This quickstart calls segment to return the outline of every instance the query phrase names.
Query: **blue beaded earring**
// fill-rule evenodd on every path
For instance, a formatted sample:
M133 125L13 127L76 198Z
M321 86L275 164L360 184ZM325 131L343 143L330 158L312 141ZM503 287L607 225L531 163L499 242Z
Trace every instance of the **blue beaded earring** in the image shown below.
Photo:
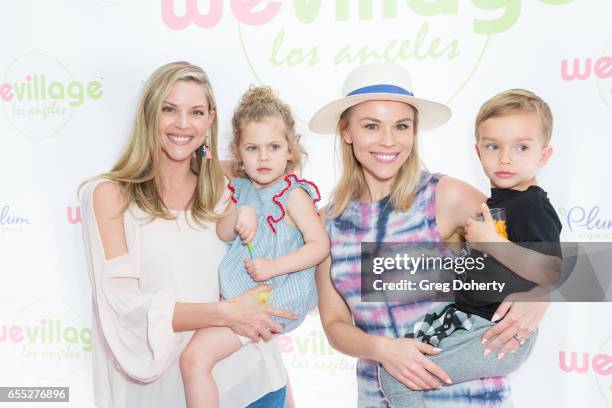
M207 131L205 143L201 146L201 151L200 153L201 157L208 159L212 159L212 155L210 147L210 129L207 130Z

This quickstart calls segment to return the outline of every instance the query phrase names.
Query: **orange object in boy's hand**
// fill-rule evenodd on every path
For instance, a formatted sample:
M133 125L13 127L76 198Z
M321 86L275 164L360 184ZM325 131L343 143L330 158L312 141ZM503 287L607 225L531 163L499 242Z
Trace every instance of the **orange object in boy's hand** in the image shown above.
M465 238L475 249L479 249L477 243L503 242L507 240L507 233L505 220L494 220L488 207L484 202L481 207L483 216L483 221L472 219L467 219L465 225Z

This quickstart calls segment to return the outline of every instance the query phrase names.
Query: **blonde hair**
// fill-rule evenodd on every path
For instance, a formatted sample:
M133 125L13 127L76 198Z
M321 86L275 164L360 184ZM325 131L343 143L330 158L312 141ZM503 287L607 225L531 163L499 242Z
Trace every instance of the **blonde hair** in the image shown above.
M332 193L326 216L331 219L339 217L350 201L359 197L367 187L363 173L363 169L353 153L352 145L346 142L342 136L349 126L350 117L353 107L343 111L340 117L337 129L337 140L340 147L340 154L342 170L341 178ZM419 183L421 167L418 144L418 110L411 105L407 104L414 112L413 130L414 138L411 153L396 175L391 190L391 202L394 208L399 211L407 211L413 204L416 189Z
M230 151L234 159L232 162L232 170L233 174L246 178L248 177L242 168L242 165L239 153L239 147L242 128L249 122L258 122L268 117L276 117L282 120L286 129L285 136L288 143L288 150L292 157L288 160L285 173L290 173L294 172L299 173L307 154L303 146L299 143L301 136L295 132L295 121L292 114L291 108L281 100L269 86L251 86L248 91L244 93L238 105L234 111L232 122L232 127L233 133L230 145Z
M540 120L541 133L545 147L549 144L552 135L553 117L549 105L541 98L534 93L524 89L511 89L500 93L485 102L481 107L476 118L475 125L475 135L477 142L479 139L479 133L478 129L481 124L488 119L522 112L535 112Z
M109 172L100 175L97 177L114 181L120 185L125 205L124 212L133 202L152 218L172 219L176 218L166 206L159 195L158 182L161 148L158 141L158 125L163 102L170 90L177 81L193 82L201 86L207 98L208 114L216 110L214 94L208 77L201 67L185 62L174 62L162 66L155 70L144 85L137 107L132 128L127 146L118 160ZM224 190L224 180L217 153L217 140L218 124L216 116L210 127L210 144L207 148L211 150L212 159L203 159L198 153L191 160L191 169L197 176L196 188L189 202L192 217L201 227L208 221L215 221L218 217L213 210L221 198Z

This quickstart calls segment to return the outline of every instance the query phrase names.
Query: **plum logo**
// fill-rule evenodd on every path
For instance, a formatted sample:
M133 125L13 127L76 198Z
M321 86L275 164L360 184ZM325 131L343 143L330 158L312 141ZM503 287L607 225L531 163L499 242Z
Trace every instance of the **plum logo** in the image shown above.
M284 358L285 364L289 372L291 379L305 388L318 393L332 393L341 392L355 385L355 378L356 360L334 350L328 342L320 324L319 316L309 314L301 326L287 335L281 335L279 339L280 348ZM313 376L313 371L317 373Z
M586 207L580 206L574 206L568 209L558 207L557 211L564 226L564 233L577 235L578 240L584 240L593 241L602 240L607 241L612 239L612 218L607 217L603 214L599 206Z
M4 78L0 83L0 101L11 124L21 133L29 137L39 139L48 137L57 134L68 123L75 111L86 104L100 99L103 95L103 87L101 82L96 80L82 82L74 79L66 67L60 62L54 58L43 54L26 54L12 62L6 72Z
M90 354L92 345L90 328L86 327L80 316L73 307L61 300L49 299L41 299L27 305L20 311L13 322L8 324L0 324L0 348L5 344L12 345L16 360L28 374L41 379L60 379L68 377L78 371Z
M13 232L23 232L24 228L31 224L30 219L22 214L17 212L9 205L0 205L0 232L1 234Z

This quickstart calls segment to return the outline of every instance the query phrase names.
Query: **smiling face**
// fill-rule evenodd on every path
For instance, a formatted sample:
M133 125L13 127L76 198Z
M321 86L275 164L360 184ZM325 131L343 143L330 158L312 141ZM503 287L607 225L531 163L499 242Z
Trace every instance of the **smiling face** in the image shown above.
M206 132L213 122L215 115L214 111L209 112L209 107L205 92L202 86L193 81L180 81L175 82L162 104L158 122L158 139L164 158L177 162L190 160L192 153L205 143Z
M351 108L348 125L341 134L345 142L352 145L352 150L355 158L361 165L365 179L370 189L384 190L386 194L390 193L391 186L401 167L409 157L412 151L415 136L414 131L415 111L411 106L405 103L392 101L366 101Z
M242 126L238 148L238 153L244 169L256 188L264 188L270 186L285 175L288 161L291 157L286 136L287 130L282 119L273 116L266 117L259 121L250 121Z
M544 146L540 120L535 112L519 112L519 113L489 118L481 123L478 128L479 138L476 145L476 149L485 173L490 180L492 187L497 188L520 190L525 190L530 186L536 184L535 176L539 168L545 165L552 153L552 146Z

